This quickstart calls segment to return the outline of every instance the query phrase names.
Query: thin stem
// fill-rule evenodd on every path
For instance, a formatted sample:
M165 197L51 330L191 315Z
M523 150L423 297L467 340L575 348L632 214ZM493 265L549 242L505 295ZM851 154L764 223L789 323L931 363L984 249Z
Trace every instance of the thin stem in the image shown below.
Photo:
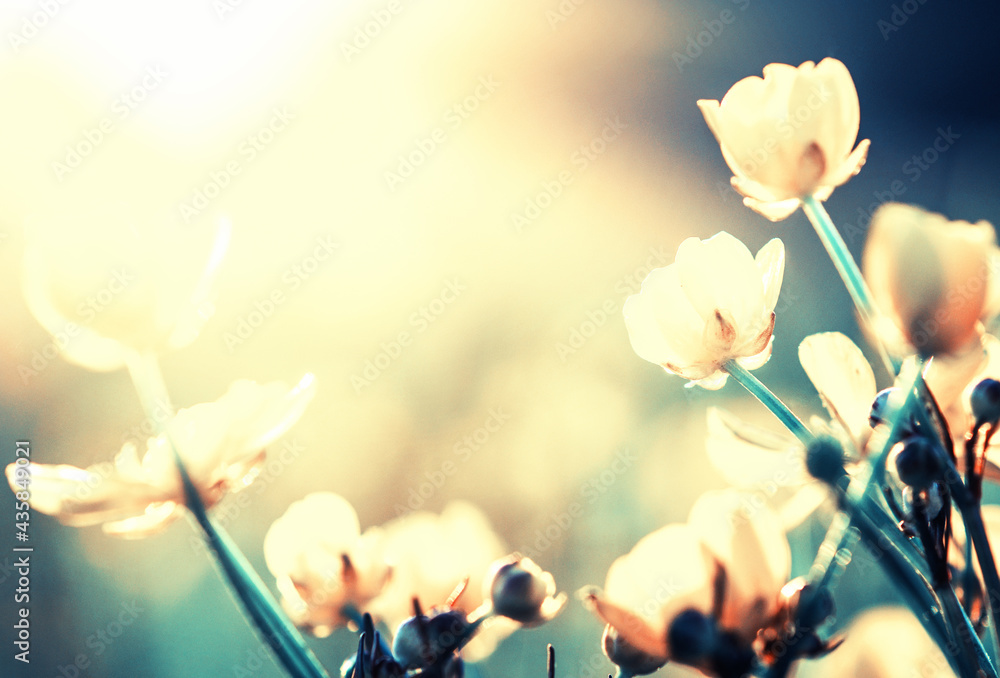
M812 196L807 196L803 201L803 210L812 224L846 287L863 322L875 337L876 347L888 372L893 376L898 372L899 366L890 356L874 332L879 312L874 302L870 291L852 255L822 204Z
M805 445L811 444L814 440L814 436L797 416L760 381L735 360L730 360L722 365L722 369L735 379L742 386L764 405Z
M954 652L948 652L954 644L948 623L943 617L940 603L932 587L923 575L919 563L907 554L910 545L902 541L902 537L897 528L874 500L866 496L862 503L855 503L846 493L842 495L843 508L852 515L852 521L865 539L877 549L881 556L878 561L890 580L899 587L915 616L948 659L952 669L958 675L964 674Z
M958 639L963 652L959 653L968 665L964 673L974 678L983 675L996 678L997 674L967 615L962 608L952 587L946 584L935 589L942 603L945 616Z
M329 678L327 674L302 637L285 615L243 553L224 530L209 517L197 489L191 480L167 425L173 412L168 393L155 355L134 355L129 362L129 370L145 412L152 422L158 434L163 435L169 444L183 486L186 505L202 529L216 559L248 615L291 676L295 678Z

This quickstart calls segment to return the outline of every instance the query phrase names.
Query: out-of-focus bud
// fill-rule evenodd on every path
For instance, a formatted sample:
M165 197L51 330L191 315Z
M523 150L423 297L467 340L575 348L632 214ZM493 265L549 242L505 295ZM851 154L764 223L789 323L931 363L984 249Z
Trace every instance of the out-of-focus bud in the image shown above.
M880 207L874 215L863 259L864 273L876 301L888 319L875 328L885 342L896 352L905 352L908 345L923 355L951 354L964 348L974 336L981 318L990 312L987 304L992 281L990 262L997 249L994 228L987 222L950 221L944 216L905 204L887 203Z
M542 570L530 558L521 558L516 554L493 563L491 576L487 577L490 597L495 613L529 626L543 623L552 619L564 606L566 599L565 593L555 596L556 586L551 574Z
M407 670L426 668L436 664L459 649L469 629L469 623L464 614L456 610L432 610L429 615L418 614L402 622L395 635L392 651L397 661Z
M918 490L928 488L941 476L942 468L933 448L932 443L922 436L910 436L895 445L891 452L890 464L894 465L900 481L904 484Z
M982 423L996 423L1000 416L1000 381L988 378L982 380L973 388L970 398L971 410L977 422Z
M844 466L844 453L843 448L839 441L831 436L825 435L817 437L806 449L806 464L810 474L814 477L827 483L834 484L846 474Z
M667 663L663 658L650 655L636 648L625 640L609 623L605 628L602 640L602 645L605 655L615 664L620 667L623 673L635 676L652 674Z

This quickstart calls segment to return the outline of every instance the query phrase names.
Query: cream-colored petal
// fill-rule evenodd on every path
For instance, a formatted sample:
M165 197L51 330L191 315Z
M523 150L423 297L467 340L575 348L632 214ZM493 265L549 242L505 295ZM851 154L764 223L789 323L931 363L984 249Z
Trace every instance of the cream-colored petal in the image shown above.
M662 619L652 619L641 616L624 607L613 602L596 589L591 589L581 594L584 605L602 621L616 629L621 637L633 647L652 656L666 660L667 656L667 628Z
M808 336L799 345L799 359L806 373L831 416L842 423L855 441L862 441L866 436L871 406L877 392L874 374L864 355L851 339L838 332L826 332Z
M638 294L630 296L625 302L623 313L633 349L643 359L662 365L669 363L683 367L704 359L706 353L702 341L705 322L694 309L681 289L674 264L666 267L655 269L646 277Z
M801 445L793 436L775 432L751 424L720 408L711 407L707 411L708 435L706 439L706 449L710 462L723 476L728 483L738 487L751 488L763 485L774 488L796 486L809 479L804 464L804 451Z
M109 520L120 520L142 515L149 504L164 501L178 500L178 497L165 492L161 487L141 481L120 477L114 470L100 473L68 465L52 465L31 463L28 467L30 474L30 505L34 509L57 518L63 523L74 526L85 526L96 525ZM16 492L16 466L10 463L6 470L8 482Z
M692 508L688 522L719 561L726 572L730 588L721 622L724 627L743 632L747 638L753 638L758 630L773 612L777 601L777 594L788 578L791 561L790 549L778 518L757 495L730 490L705 492Z
M774 238L762 247L758 252L755 258L755 262L761 274L764 290L764 306L766 310L773 311L777 303L783 278L785 262L785 251L783 243L780 239Z
M721 370L717 370L706 376L693 378L687 386L698 386L707 390L718 390L725 386L729 375Z
M801 205L801 200L797 198L772 202L764 202L748 197L744 197L743 204L773 222L784 220L793 214Z
M678 248L676 263L678 279L685 295L699 315L708 323L715 317L717 311L722 310L731 314L735 325L737 342L742 342L748 334L756 335L762 328L762 312L764 308L764 293L761 275L750 252L742 242L726 232L721 232L705 241L689 237Z
M141 515L119 521L105 523L102 528L106 534L125 539L138 539L147 537L162 531L165 527L179 516L181 505L173 502L149 504Z
M263 546L265 561L271 572L277 576L303 576L297 569L301 552L317 544L332 550L346 552L353 549L360 537L360 524L355 510L347 500L331 492L315 492L290 505L283 515L271 525L265 536Z
M851 154L832 168L828 167L826 176L822 179L827 191L832 191L833 188L841 185L860 172L866 162L871 140L866 139L861 141ZM818 199L825 200L826 196Z

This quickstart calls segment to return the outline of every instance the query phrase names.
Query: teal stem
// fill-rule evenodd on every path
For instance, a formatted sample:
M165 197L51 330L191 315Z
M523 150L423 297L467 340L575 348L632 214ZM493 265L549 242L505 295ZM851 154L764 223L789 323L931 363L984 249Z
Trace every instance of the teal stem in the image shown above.
M852 478L848 490L849 497L854 501L858 501L875 487L883 482L887 458L892 448L899 439L905 423L912 412L918 413L924 411L921 404L918 408L919 392L922 385L924 362L923 357L917 356L913 375L911 379L906 380L905 392L906 396L902 405L895 414L890 426L890 432L881 449L869 458L869 464L863 467L863 471Z
M877 548L880 555L878 563L889 579L898 587L915 616L943 652L956 675L967 676L957 656L957 647L948 622L943 615L942 606L933 588L924 575L916 554L911 555L912 547L880 505L867 495L862 502L854 502L846 493L841 496L844 510L848 511L862 536Z
M986 598L989 606L994 640L1000 648L1000 594L1000 578L983 521L980 506L959 478L954 466L949 466L945 471L949 489L963 520L968 539L972 542L983 578Z
M298 631L284 613L243 553L227 533L211 519L187 471L168 427L173 411L166 386L156 358L153 354L136 354L129 362L129 370L145 412L152 422L158 434L163 435L170 447L183 487L186 506L202 529L219 566L226 576L247 614L288 672L294 678L330 678Z
M983 578L985 594L990 611L994 640L1000 647L1000 578L983 521L980 502L962 480L951 457L938 445L938 458L944 468L944 479L950 494L962 518L968 540L972 541ZM935 430L924 407L920 406L915 412L921 423L929 431Z
M945 584L936 589L938 596L941 601L945 616L959 640L959 646L963 651L959 653L965 664L963 674L974 678L984 675L990 678L996 678L997 674L989 657L979 639L969 619L950 585Z
M814 436L797 416L760 381L735 360L731 359L722 365L721 369L731 376L775 415L783 425L801 441L806 447L814 441Z
M815 229L843 282L862 320L875 340L882 361L890 375L896 375L900 366L889 354L875 332L877 326L876 322L880 314L874 302L870 291L855 261L842 237L823 206L814 196L808 196L803 199L803 210Z

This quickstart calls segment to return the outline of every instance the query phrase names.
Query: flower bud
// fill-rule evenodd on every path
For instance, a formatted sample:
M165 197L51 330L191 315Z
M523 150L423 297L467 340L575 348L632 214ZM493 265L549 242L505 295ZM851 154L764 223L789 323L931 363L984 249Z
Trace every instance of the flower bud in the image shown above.
M666 664L665 660L648 654L636 648L625 640L609 623L605 628L602 640L602 645L605 655L615 664L621 668L622 673L634 676L651 674Z
M392 651L398 662L407 670L429 667L443 657L458 649L468 630L469 624L464 614L453 609L436 612L432 611L429 616L417 615L406 620L399 626L394 639Z
M988 291L993 283L989 263L996 250L996 237L993 227L987 222L949 221L946 217L910 205L888 203L881 206L873 216L863 258L864 273L876 303L888 318L888 322L879 322L875 329L892 350L903 353L913 349L925 356L956 353L966 346L978 330L980 320L989 312Z
M879 392L872 403L869 419L870 427L874 428L881 424L890 425L897 408L890 405L890 398L895 395L897 389L894 387L890 387Z
M565 599L565 594L554 597L556 586L551 574L542 570L530 559L514 555L497 561L492 567L493 575L486 580L489 584L489 594L495 613L526 625L540 624L554 617L560 610Z
M899 480L904 484L918 490L930 487L933 482L940 477L942 470L941 466L931 442L922 436L911 435L894 446L890 462L894 464Z
M973 389L970 399L971 409L977 423L988 423L995 424L1000 417L1000 381L987 378L979 382Z
M717 632L714 618L694 608L690 608L679 613L670 624L668 631L668 646L670 654L670 658L678 662L694 666L698 666L711 656L716 644Z
M835 483L846 474L843 462L843 449L839 441L828 435L818 436L806 449L806 465L809 472L813 477L828 483Z

